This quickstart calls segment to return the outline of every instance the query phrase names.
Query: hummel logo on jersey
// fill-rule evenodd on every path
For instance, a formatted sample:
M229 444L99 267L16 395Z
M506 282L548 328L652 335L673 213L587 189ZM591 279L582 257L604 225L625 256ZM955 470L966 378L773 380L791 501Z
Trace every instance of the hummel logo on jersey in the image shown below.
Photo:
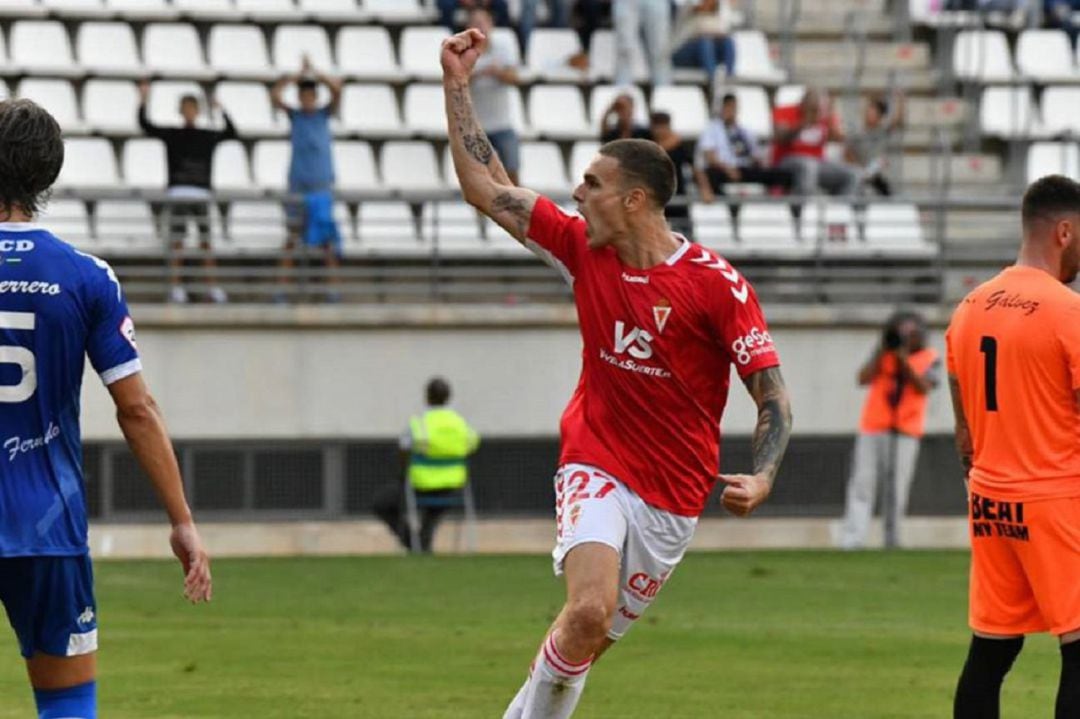
M724 259L715 257L706 250L701 248L701 254L690 262L704 265L709 268L718 270L722 276L732 284L731 290L732 294L740 303L745 304L748 298L748 286L736 269L730 266Z
M77 623L81 625L90 624L95 619L95 614L92 607L86 607L77 619Z
M660 299L657 304L653 308L654 319L659 333L662 333L671 313L672 309L668 300L664 299Z
M649 276L636 276L623 272L622 274L622 278L625 282L634 283L645 284L649 284Z
M635 327L628 332L625 332L625 324L618 320L615 324L614 349L616 354L628 353L633 357L640 360L645 360L651 358L653 354L651 343L655 338L648 332Z

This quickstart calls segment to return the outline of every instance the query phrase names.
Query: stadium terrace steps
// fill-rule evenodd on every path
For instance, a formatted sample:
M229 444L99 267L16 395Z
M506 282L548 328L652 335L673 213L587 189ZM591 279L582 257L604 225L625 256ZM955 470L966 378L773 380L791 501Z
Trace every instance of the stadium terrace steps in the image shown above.
M864 46L866 67L878 69L919 70L927 69L931 62L931 52L928 43L903 43L872 41ZM851 54L856 49L846 43L840 44L834 41L800 39L794 48L793 58L797 67L801 68L805 66L851 68ZM841 48L845 52L836 52Z

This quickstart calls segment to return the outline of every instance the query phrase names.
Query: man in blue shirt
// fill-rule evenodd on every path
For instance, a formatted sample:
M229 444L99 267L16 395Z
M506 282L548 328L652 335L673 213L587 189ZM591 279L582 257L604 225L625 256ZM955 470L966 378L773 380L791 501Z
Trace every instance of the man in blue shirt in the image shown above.
M97 627L91 563L89 559L79 416L84 359L87 355L116 404L118 421L131 450L149 476L172 524L171 545L185 572L185 594L192 603L211 599L210 565L186 501L178 465L161 414L142 377L133 324L118 279L106 262L78 251L32 222L62 167L64 152L59 126L47 112L29 100L0 101L0 107L0 219L0 597L25 657L40 719L96 719L96 669Z
M293 254L300 238L305 245L324 247L329 283L334 281L334 270L338 267L341 239L333 218L333 198L334 172L331 142L330 118L339 111L342 81L314 71L309 59L305 55L300 74L280 78L271 89L273 106L286 113L290 120L292 153L288 177L289 194L300 196L302 201L287 203L288 238L281 266L286 271L294 266ZM292 107L283 101L283 91L289 83L297 83L299 107ZM320 82L330 90L330 102L322 106L318 105L318 86ZM287 274L283 272L282 283L288 280ZM328 293L331 300L337 296L333 293Z

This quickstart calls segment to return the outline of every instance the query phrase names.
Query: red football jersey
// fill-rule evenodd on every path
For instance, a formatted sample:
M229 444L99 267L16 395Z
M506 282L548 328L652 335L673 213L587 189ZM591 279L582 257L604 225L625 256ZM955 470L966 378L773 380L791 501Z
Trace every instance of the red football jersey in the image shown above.
M563 273L572 286L584 345L581 379L561 421L561 464L582 463L597 466L622 481L651 505L680 515L697 516L702 512L719 471L720 421L727 400L732 363L742 377L780 364L757 298L749 283L720 256L687 241L663 264L643 271L623 265L612 248L588 249L584 219L565 213L547 198L539 198L532 213L527 245Z

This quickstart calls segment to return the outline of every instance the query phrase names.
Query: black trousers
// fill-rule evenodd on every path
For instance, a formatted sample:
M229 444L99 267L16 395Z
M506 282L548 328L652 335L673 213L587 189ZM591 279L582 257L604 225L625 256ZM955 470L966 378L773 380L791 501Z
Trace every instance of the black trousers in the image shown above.
M410 536L406 513L405 486L399 482L382 488L374 498L373 511L388 527L406 549L411 551ZM420 550L425 553L430 553L434 535L438 524L449 507L445 506L423 506L425 499L449 499L460 495L460 490L439 490L428 492L416 492L419 507L418 512L421 526L419 532Z

